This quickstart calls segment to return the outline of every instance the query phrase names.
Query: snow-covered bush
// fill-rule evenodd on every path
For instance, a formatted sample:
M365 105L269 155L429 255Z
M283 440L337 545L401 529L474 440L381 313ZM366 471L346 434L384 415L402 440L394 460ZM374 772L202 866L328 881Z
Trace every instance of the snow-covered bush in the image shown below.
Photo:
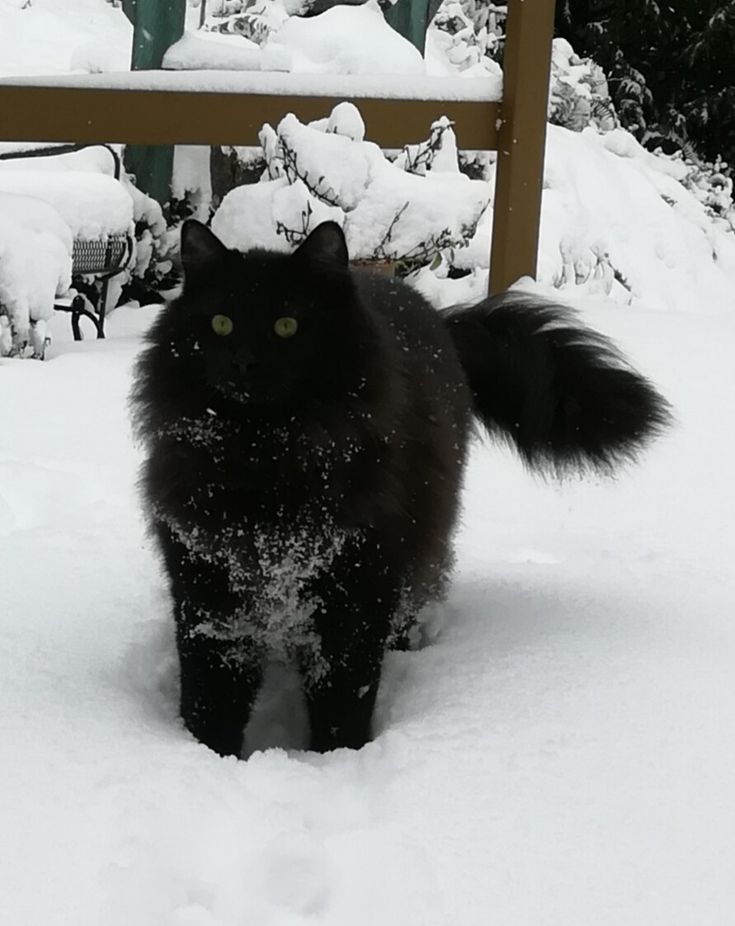
M405 272L429 264L442 254L469 243L489 202L489 189L484 182L470 179L459 172L455 136L447 119L435 123L428 143L407 149L393 164L375 144L364 141L364 125L356 107L342 102L327 119L305 126L295 116L287 115L275 129L266 124L260 133L266 168L260 183L237 187L225 197L212 222L213 229L230 246L245 250L259 245L286 251L296 245L321 221L334 220L344 227L352 258L359 260L386 260L398 262Z
M604 132L616 128L619 124L610 96L607 79L601 68L589 58L579 58L566 40L556 39L553 43L551 69L549 109L549 119L551 123L579 132L591 125Z
M550 126L545 169L538 274L539 281L563 291L607 296L621 303L640 303L656 308L709 312L722 305L722 292L735 285L735 239L729 184L704 180L701 172L682 158L649 152L622 128L603 133L590 126L580 133ZM468 247L455 251L449 265L420 271L419 286L440 305L481 296L487 285L492 214L487 214ZM453 280L461 270L468 276Z
M177 221L168 221L159 203L135 187L132 177L124 176L122 181L133 202L135 248L134 261L124 274L111 278L108 300L108 308L129 299L152 301L162 289L168 288L166 282L173 268L173 256L178 249Z
M459 73L465 76L479 77L499 73L498 62L501 58L505 35L504 26L507 15L507 4L497 4L483 0L443 0L427 32L426 55L436 73Z
M283 0L210 0L206 9L207 14L203 24L203 30L223 34L240 36L253 42L258 45L262 45L271 33L279 28L292 12L296 12L296 8Z
M720 159L712 164L702 162L680 151L668 156L659 150L657 156L679 166L679 181L704 207L708 215L717 226L728 232L735 232L735 203L733 199L734 188L733 179L724 162Z
M261 133L263 175L258 183L238 187L225 197L213 220L213 229L231 246L246 250L257 245L288 251L318 223L331 218L344 226L353 258L395 261L434 302L443 304L481 297L487 290L492 214L486 207L494 189L496 158L486 155L473 165L484 180L471 180L459 172L456 140L448 120L437 120L423 144L407 146L392 162L374 145L364 141L364 127L356 108L343 103L331 116L308 126L289 115L275 129L265 125ZM550 127L545 178L539 266L539 280L558 289L603 294L623 303L641 301L664 308L710 302L711 294L721 290L721 275L735 279L735 241L731 183L724 174L678 157L648 152L628 132L612 124L590 104L589 110L577 105L574 113L589 113L589 123L579 131ZM564 70L559 65L558 80L591 104L604 98L604 84L593 65L577 60L562 46ZM251 171L260 155L248 150L248 166Z
M0 356L42 355L46 334L45 322L54 314L54 296L66 292L71 282L72 233L68 225L53 206L34 197L0 191Z

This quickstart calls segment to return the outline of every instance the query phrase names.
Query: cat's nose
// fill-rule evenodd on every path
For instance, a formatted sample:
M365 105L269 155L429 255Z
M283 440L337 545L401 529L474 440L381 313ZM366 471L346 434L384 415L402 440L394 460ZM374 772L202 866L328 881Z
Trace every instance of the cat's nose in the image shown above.
M234 358L235 364L241 372L245 372L255 366L255 358L251 351L242 347L236 354Z

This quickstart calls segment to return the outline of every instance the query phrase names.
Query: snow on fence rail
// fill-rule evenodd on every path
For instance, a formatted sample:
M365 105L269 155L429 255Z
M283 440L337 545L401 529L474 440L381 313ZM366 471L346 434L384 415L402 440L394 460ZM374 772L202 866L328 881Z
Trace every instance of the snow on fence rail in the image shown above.
M0 141L36 142L118 142L132 144L162 144L245 145L258 143L258 133L264 122L275 122L291 111L303 122L321 118L344 98L357 101L371 140L384 147L395 147L424 136L428 125L442 114L454 122L459 147L469 150L498 150L490 283L491 292L501 291L521 276L535 276L537 258L554 0L509 0L502 97L492 82L457 79L272 74L260 72L145 72L0 81Z

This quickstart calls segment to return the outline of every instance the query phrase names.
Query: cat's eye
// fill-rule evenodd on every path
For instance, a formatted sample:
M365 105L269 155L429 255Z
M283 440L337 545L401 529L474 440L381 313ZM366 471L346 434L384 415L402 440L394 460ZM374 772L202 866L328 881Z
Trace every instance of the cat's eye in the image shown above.
M281 317L276 320L274 324L274 330L277 335L282 338L289 338L295 335L298 329L298 321L292 317Z
M223 336L229 335L232 331L234 326L232 320L227 315L217 314L212 317L211 323L213 331L218 335Z

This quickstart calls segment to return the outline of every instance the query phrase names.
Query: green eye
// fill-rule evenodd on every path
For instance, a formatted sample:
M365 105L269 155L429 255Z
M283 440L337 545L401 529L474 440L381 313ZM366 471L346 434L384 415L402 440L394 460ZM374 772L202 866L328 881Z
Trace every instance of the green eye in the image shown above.
M295 335L298 329L298 321L292 317L281 317L274 322L274 330L277 335L282 338L289 338Z
M220 314L218 314L212 317L211 323L213 331L218 335L223 336L229 335L232 331L234 326L232 320L227 316Z

